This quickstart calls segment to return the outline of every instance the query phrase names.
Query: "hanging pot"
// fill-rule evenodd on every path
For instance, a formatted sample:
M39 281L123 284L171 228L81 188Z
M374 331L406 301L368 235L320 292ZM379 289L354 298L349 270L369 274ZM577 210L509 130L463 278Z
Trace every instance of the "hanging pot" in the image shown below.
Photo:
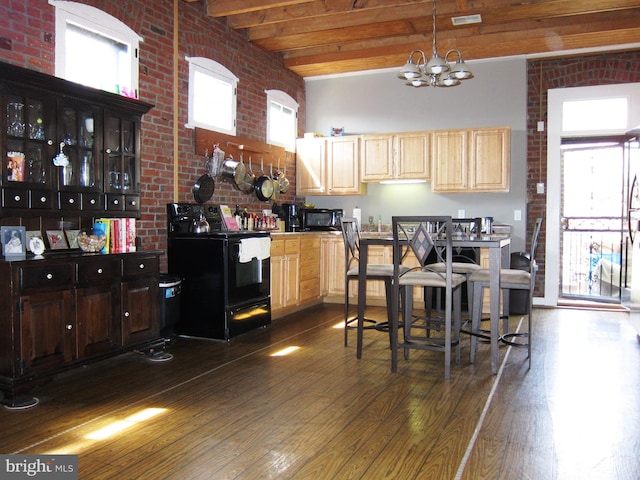
M213 178L210 175L206 174L200 177L195 184L192 189L195 201L199 203L203 203L209 200L212 196L214 192L215 188L215 183Z
M234 182L236 186L243 182L246 171L244 164L236 161L231 158L224 159L221 169L221 175L230 178Z
M278 182L279 192L281 193L285 193L289 190L290 182L286 176L286 164L285 166L285 170L284 172L280 171L278 177Z
M209 200L213 194L215 187L215 183L213 177L207 173L200 177L194 185L192 189L195 201L199 203L203 203ZM205 167L208 171L209 167L208 149L205 153Z
M274 184L271 178L266 175L262 175L256 179L255 183L254 188L257 198L261 201L268 201L272 198L274 191Z

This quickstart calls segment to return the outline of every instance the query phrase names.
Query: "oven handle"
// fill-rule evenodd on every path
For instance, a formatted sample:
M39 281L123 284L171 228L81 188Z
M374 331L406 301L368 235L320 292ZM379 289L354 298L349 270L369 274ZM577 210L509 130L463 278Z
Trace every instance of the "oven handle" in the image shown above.
M255 304L230 309L232 314L235 315L243 312L244 311L256 309L260 308L264 308L266 310L270 309L269 308L269 303L269 301L262 302Z

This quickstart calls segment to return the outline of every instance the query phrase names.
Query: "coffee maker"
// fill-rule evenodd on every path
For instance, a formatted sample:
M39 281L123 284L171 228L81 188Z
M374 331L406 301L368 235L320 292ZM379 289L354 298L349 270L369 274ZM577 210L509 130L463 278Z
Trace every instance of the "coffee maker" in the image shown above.
M284 203L282 206L282 213L281 218L283 218L285 225L285 232L297 232L302 231L301 212L300 208L297 204Z

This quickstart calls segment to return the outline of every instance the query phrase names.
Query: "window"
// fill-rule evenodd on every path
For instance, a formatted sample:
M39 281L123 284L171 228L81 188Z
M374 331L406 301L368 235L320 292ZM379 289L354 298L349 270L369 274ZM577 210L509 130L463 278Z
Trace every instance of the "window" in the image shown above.
M229 70L215 61L201 57L186 57L189 64L189 91L188 120L187 127L199 127L231 135L236 135L237 88L238 78Z
M297 115L299 105L294 99L284 92L277 90L267 90L267 136L266 143L281 146L290 151L295 151L295 142L297 135Z
M56 13L55 72L56 76L85 85L138 99L138 47L142 38L126 25L110 15L94 7L73 2L58 0L49 0L49 4L54 5Z
M603 99L576 100L563 102L562 122L563 122L562 128L564 132L575 131L612 130L620 130L626 127L628 118L627 109L628 111L627 98L607 98Z

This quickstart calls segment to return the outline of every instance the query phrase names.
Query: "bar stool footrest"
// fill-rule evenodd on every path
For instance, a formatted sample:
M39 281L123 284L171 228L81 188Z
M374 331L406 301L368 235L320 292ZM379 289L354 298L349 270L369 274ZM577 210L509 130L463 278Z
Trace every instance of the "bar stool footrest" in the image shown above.
M504 344L516 347L528 347L528 339L529 335L527 331L522 333L506 333L502 335L499 339ZM519 338L526 338L527 340L526 342L522 341L518 341Z

